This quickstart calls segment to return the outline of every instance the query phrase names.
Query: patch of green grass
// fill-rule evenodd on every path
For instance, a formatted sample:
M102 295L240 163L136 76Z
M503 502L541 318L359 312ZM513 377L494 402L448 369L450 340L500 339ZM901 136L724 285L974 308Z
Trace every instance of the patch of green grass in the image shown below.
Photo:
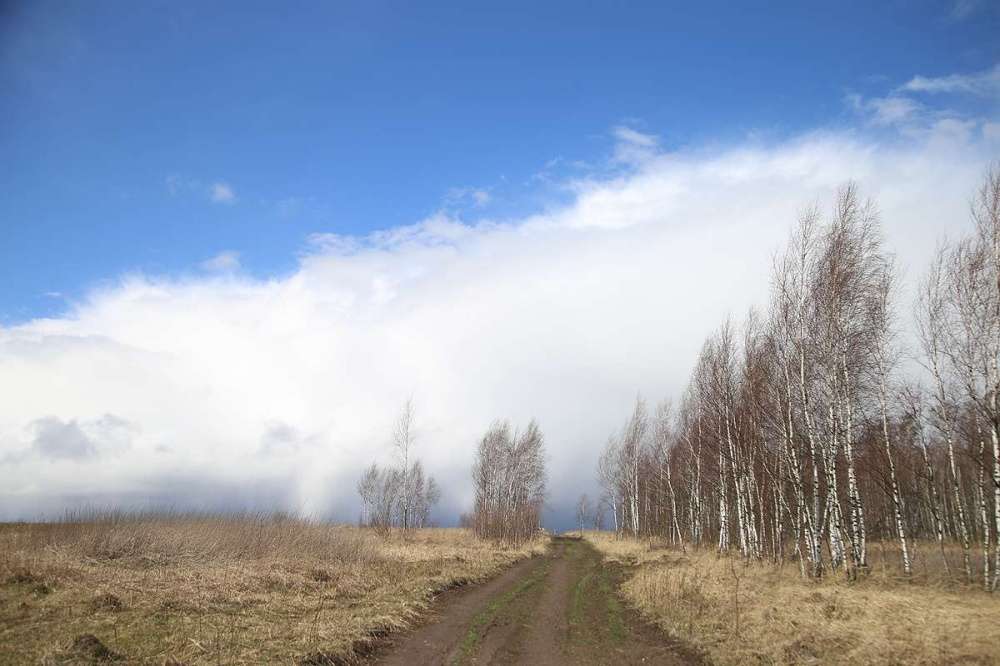
M586 642L597 640L607 640L618 645L625 641L627 632L621 603L618 597L615 583L610 573L586 546L580 546L573 544L568 552L569 556L586 567L586 571L577 581L574 587L569 609L569 624L574 631L574 640ZM582 627L588 622L586 614L589 607L595 614L595 619L603 614L605 621L591 628Z
M533 574L522 581L515 587L503 594L496 597L474 617L460 647L459 653L453 661L452 664L461 664L468 660L474 653L482 637L482 629L495 619L500 612L508 606L519 596L544 579L548 572L548 564L537 567Z
M574 589L569 621L571 626L577 625L582 621L583 605L585 597L585 591L593 576L595 571L591 570L577 581Z
M600 577L600 589L605 596L607 601L608 623L608 629L611 639L617 643L622 643L625 638L625 630L624 621L622 615L622 607L611 581L610 581L606 572L602 571Z

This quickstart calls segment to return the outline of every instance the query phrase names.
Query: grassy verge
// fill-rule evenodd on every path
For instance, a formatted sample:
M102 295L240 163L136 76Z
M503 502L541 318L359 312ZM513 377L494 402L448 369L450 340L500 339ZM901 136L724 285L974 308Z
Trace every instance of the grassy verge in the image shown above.
M624 640L625 632L621 606L615 590L614 590L606 572L602 571L600 575L599 582L600 589L607 602L607 625L610 636L613 642L620 643Z
M578 580L574 587L569 619L570 626L576 626L581 624L583 620L583 609L587 588L591 585L594 572L590 571Z
M272 516L123 516L109 515L57 523L0 525L0 664L81 662L102 659L146 663L243 663L329 661L362 650L374 637L405 627L423 611L438 590L490 576L515 560L545 548L540 542L518 550L504 550L477 540L465 529L429 529L382 538L368 531Z
M713 551L693 550L683 553L649 541L618 540L608 533L590 533L586 537L607 559L631 566L621 592L624 598L650 620L705 653L716 664L767 663L841 663L890 664L997 663L1000 640L1000 595L989 595L976 588L929 576L903 579L889 572L878 571L853 583L835 575L818 581L802 579L796 566L779 567L768 564L744 565L740 560L717 556Z
M568 611L568 621L571 641L585 645L598 643L621 645L626 639L626 628L621 605L614 582L612 573L589 548L576 541L567 546L567 554L576 572L577 579L572 589Z

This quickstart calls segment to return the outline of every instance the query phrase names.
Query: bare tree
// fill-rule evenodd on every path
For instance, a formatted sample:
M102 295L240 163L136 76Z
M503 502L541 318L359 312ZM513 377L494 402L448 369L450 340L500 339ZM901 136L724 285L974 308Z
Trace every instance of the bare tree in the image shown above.
M576 505L576 520L578 527L578 529L581 534L588 521L592 510L591 508L590 501L586 493L584 493L579 498Z
M869 316L869 333L872 343L882 433L889 473L896 531L900 543L904 574L909 575L912 571L904 514L903 500L897 473L890 430L889 386L891 373L896 361L893 343L894 333L892 327L891 299L894 276L891 262L885 262L883 268L874 278L873 288L870 293Z
M391 441L399 465L381 469L374 463L366 469L358 483L357 487L362 503L362 524L374 527L380 532L387 533L395 526L405 530L416 527L424 527L429 523L431 511L440 498L440 489L433 478L425 475L421 461L413 457L414 431L414 412L412 400L408 400L394 424Z
M361 514L360 521L363 526L369 524L374 513L374 508L376 504L376 499L379 486L379 469L376 463L372 463L364 472L358 482L357 489L361 499Z
M412 399L407 399L394 425L392 435L392 443L400 462L403 477L402 481L401 506L401 527L406 530L411 526L416 492L410 459L415 437L414 432L414 412Z
M948 465L946 469L954 512L963 551L963 561L966 578L971 581L973 577L971 563L971 535L963 499L964 493L955 451L957 430L957 416L953 397L956 391L949 369L951 356L945 351L952 339L953 313L948 302L948 275L947 266L952 254L947 245L941 245L919 289L916 312L917 328L923 351L922 361L930 371L934 381L933 403L929 413L928 421L940 434L946 445Z
M382 534L389 534L398 515L399 499L402 487L402 475L398 469L379 469L373 464L369 471L375 470L375 482L371 508L369 516L369 525Z
M625 483L621 492L623 512L625 510L628 529L634 537L640 534L640 467L648 442L649 420L645 402L640 396L636 400L632 415L625 425L619 440L619 480Z
M619 519L619 510L621 506L620 493L622 485L619 464L620 457L618 440L613 436L608 439L598 461L597 474L599 482L603 490L602 503L607 505L611 512L613 525L616 535L620 531L622 523Z
M657 460L657 479L661 484L665 483L669 499L670 521L670 537L672 543L683 545L683 539L678 512L677 498L673 482L672 468L670 462L671 454L677 441L673 429L673 415L670 400L664 400L657 405L656 413L654 419L654 438L655 456Z
M803 577L837 570L853 577L867 570L870 533L896 542L903 573L913 572L917 540L934 539L948 571L947 541L961 543L966 576L972 581L971 544L982 545L981 585L989 591L1000 585L1000 328L1000 167L992 168L972 202L972 233L940 250L918 292L917 329L932 388L928 392L902 381L902 347L895 332L896 276L892 256L884 249L876 206L849 183L839 191L829 216L812 207L803 213L785 251L775 259L767 317L751 312L740 328L727 321L705 340L677 413L662 404L651 419L639 398L623 428L609 439L597 462L602 510L610 510L617 534L637 536L659 535L677 544L715 542L720 551L737 551L747 559L796 557Z
M541 513L546 491L547 475L543 436L536 422L532 420L524 431L512 431L509 423L499 421L492 424L479 443L473 468L473 479L476 490L474 514L474 528L477 536L509 544L519 544L533 537L541 527Z

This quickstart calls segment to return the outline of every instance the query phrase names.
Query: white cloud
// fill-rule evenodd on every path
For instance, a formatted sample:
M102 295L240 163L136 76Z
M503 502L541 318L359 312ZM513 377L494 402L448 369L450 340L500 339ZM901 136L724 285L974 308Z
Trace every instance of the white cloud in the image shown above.
M209 189L209 195L212 202L217 203L230 204L235 203L236 199L235 193L231 186L224 182L214 182Z
M204 181L194 178L190 178L177 174L171 174L165 178L164 183L169 194L174 197L181 195L194 196L199 198L203 197L214 203L225 204L233 204L237 202L236 192L229 183L222 181L214 182L206 185Z
M56 511L78 497L136 502L138 498L322 511L333 509L343 519L355 518L354 482L361 467L374 458L388 459L390 425L402 401L413 394L418 413L418 453L445 487L443 517L452 518L471 503L469 472L476 440L493 418L539 419L549 444L553 508L568 507L593 479L592 467L601 444L626 415L637 390L652 399L681 393L704 336L729 314L739 317L750 305L765 305L770 257L782 246L801 206L829 200L839 185L851 177L880 202L886 237L911 283L921 273L940 234L967 228L967 199L994 153L983 133L939 119L918 133L877 140L856 131L810 133L774 145L752 141L722 149L660 153L654 136L615 130L619 141L648 151L625 172L574 183L575 198L570 204L520 219L462 223L445 214L361 238L317 234L293 273L260 280L242 274L175 278L134 275L92 292L63 316L0 329L0 460L0 518ZM51 450L73 455L21 455L36 445L40 418L59 434ZM131 426L112 448L110 431L94 425L108 412ZM93 457L72 424L99 450L117 453Z
M484 188L460 187L456 187L449 190L445 195L444 202L447 207L462 207L467 206L473 208L482 208L492 201L492 196L489 190Z
M659 136L643 133L624 125L613 127L612 134L616 141L614 149L613 160L618 163L629 165L641 165L656 156L659 151Z
M899 125L911 121L916 115L922 111L922 106L917 102L907 97L892 95L884 97L863 98L859 95L853 94L848 96L848 101L854 110L866 116L873 125L886 126Z
M991 69L971 74L955 74L939 77L932 77L916 76L902 86L900 90L909 92L934 94L939 93L956 93L987 97L995 97L1000 96L1000 63Z
M240 257L239 253L235 251L224 251L202 262L199 266L204 270L209 272L224 273L233 272L239 270L241 266Z
M856 93L848 94L845 99L848 106L860 116L869 126L897 130L912 137L922 136L928 133L942 135L947 132L965 134L972 132L978 127L988 138L994 118L978 116L967 106L955 106L954 102L960 101L956 96L969 96L1000 99L1000 64L991 69L973 74L955 74L933 78L918 76L884 96L865 97Z

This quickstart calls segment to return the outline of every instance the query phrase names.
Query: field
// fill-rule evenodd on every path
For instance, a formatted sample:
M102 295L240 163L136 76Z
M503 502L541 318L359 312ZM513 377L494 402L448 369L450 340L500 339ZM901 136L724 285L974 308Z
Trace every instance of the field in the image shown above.
M622 595L648 619L719 664L771 663L919 664L996 663L1000 660L1000 596L985 593L980 588L957 583L946 575L931 552L908 580L895 570L896 554L888 548L873 547L872 573L853 583L835 575L816 581L801 579L796 565L744 564L740 559L720 557L712 550L675 550L651 541L621 540L608 533L586 533L586 537L608 560L628 565L631 571L622 587Z
M110 514L66 519L57 523L0 524L0 663L286 663L331 664L362 655L384 634L409 627L440 591L489 578L520 558L546 553L473 593L452 597L439 622L403 642L387 657L408 659L432 642L425 639L440 633L441 653L476 654L515 649L566 660L583 655L625 658L627 650L658 650L678 663L700 656L713 663L998 663L1000 598L947 576L934 553L921 553L914 576L901 577L891 547L873 546L872 571L854 583L834 574L819 581L801 579L795 565L745 564L740 559L717 556L713 550L676 550L656 541L619 539L608 533L585 533L605 560L624 566L620 596L674 640L662 644L617 607L613 586L590 585L613 570L602 568L572 541L540 539L516 551L497 548L460 529L426 529L380 536L373 531L311 522L277 515L255 516ZM532 627L548 628L536 637Z
M67 519L58 523L0 525L0 663L85 663L117 660L132 663L331 663L364 651L379 635L408 626L441 590L489 577L514 561L545 549L540 540L516 551L496 548L459 529L423 529L382 537L369 530L315 523L281 516L151 515L111 515Z

